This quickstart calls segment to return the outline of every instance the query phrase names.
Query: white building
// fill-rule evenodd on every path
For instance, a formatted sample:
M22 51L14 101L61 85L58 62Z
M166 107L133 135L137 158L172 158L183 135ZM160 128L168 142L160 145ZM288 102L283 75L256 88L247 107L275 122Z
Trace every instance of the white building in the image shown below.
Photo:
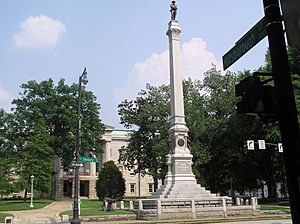
M118 162L119 154L119 150L122 146L126 146L128 138L129 131L123 130L115 130L113 126L105 125L105 133L101 138L103 146L103 152L99 157L99 163L89 162L83 162L84 166L79 169L80 179L80 197L83 197L91 199L97 198L95 187L98 176L98 172L101 168L104 162L111 160L113 160L122 173L125 179L126 189L125 196L140 197L149 196L154 190L153 178L147 175L143 177L140 175L126 169L122 164ZM53 184L53 199L60 200L67 198L71 198L74 194L74 173L72 169L64 171L61 167L60 159L56 159L54 163L54 172L55 172Z

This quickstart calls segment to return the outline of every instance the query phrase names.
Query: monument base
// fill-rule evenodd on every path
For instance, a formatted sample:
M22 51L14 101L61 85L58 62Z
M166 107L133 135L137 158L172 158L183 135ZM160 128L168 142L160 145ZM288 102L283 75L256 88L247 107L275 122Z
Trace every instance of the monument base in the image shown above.
M212 193L208 190L207 190L199 184L197 184L196 179L192 171L191 165L192 161L192 154L177 154L175 155L168 155L171 161L169 165L170 167L170 171L166 177L163 185L149 196L148 199L178 199L182 198L189 199L213 199L217 200L221 199L217 195ZM172 165L172 173L171 170L171 163Z

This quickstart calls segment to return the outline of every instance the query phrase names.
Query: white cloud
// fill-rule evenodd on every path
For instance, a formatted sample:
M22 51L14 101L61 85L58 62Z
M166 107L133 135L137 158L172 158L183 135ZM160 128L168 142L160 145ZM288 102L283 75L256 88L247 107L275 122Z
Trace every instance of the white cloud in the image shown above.
M206 50L206 43L200 38L192 38L189 42L183 43L181 47L180 58L181 56L181 68L184 79L190 77L199 79L203 80L203 73L210 69L214 63L218 68L221 63L217 61L212 53ZM169 51L167 50L160 54L154 53L148 58L143 62L135 64L133 70L132 75L137 77L142 84L149 83L153 85L165 84L169 84Z
M124 100L124 97L132 98L136 96L138 91L145 88L146 83L153 85L169 84L169 51L165 50L164 52L160 53L154 53L149 56L145 61L136 63L133 68L128 81L127 89L120 89L116 91L116 98L119 100ZM187 78L190 77L194 79L198 79L202 80L204 72L212 68L212 64L216 65L217 68L221 68L221 63L217 61L213 54L206 49L206 43L200 38L193 38L188 42L183 43L181 47L180 57L181 67L183 78ZM126 97L124 93L127 93Z
M12 106L12 104L11 103L14 98L10 93L5 90L0 86L0 108L2 108L8 112L9 112Z
M55 20L44 15L38 16L31 16L21 23L21 31L14 36L14 43L16 47L25 48L37 49L41 49L55 47L58 41L64 32L66 32L66 29L63 23L57 20Z
M142 84L149 83L153 85L159 85L157 84L167 83L168 78L169 58L169 54L168 50L167 50L160 54L154 53L142 63L136 63L134 66L133 71L131 75L133 76L137 76L138 79Z
M183 42L181 51L182 65L182 69L183 77L185 78L190 77L194 79L198 79L202 80L203 78L203 74L211 68L212 68L212 64L216 65L217 67L221 67L221 63L217 61L213 54L206 49L206 43L200 38L192 38L189 43L184 43Z

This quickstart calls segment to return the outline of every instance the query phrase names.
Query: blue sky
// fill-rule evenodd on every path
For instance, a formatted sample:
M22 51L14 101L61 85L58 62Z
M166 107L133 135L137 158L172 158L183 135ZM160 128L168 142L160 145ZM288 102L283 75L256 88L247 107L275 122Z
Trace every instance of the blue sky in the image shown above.
M101 105L100 115L103 122L121 129L117 112L117 105L124 99L134 99L138 91L145 88L146 83L156 85L169 83L168 60L168 40L166 32L170 17L169 6L172 0L128 0L124 1L116 0L50 0L28 0L24 1L8 0L0 1L1 14L0 27L1 31L0 40L0 107L9 110L11 100L17 97L21 90L18 86L30 80L42 81L51 78L56 82L63 77L69 84L78 82L78 78L86 65L89 79L87 89L92 91ZM238 0L211 0L207 1L193 0L177 0L178 11L177 18L182 29L181 38L181 60L183 77L203 79L203 73L210 68L213 62L221 70L221 58L234 44L245 33L258 21L263 17L263 8L261 0L242 1ZM267 42L266 38L229 68L234 71L247 69L254 70L264 64Z

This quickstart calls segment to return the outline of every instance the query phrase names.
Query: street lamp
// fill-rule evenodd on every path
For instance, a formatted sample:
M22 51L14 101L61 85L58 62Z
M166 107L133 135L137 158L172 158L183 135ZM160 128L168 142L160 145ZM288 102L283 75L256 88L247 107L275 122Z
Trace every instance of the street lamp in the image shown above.
M33 184L34 176L32 175L30 176L31 186L31 197L30 206L28 207L33 208L34 207L33 202Z
M85 86L88 83L87 76L86 68L84 68L84 70L82 74L79 78L79 87L77 103L77 121L76 138L75 159L76 159L75 166L75 179L74 177L75 186L73 210L73 218L71 222L71 224L79 224L81 223L79 217L79 175L80 159L80 155L81 141L80 137L81 119L81 92L82 82Z

